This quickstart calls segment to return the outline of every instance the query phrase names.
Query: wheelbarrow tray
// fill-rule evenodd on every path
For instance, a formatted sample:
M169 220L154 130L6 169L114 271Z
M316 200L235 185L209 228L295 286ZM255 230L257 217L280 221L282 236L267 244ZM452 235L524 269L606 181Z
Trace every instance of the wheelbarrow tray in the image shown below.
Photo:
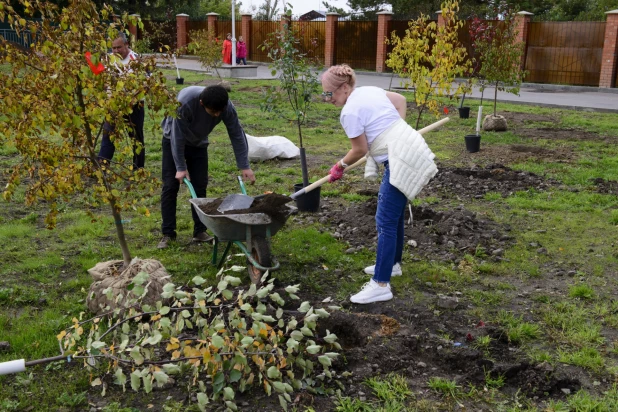
M250 226L251 236L261 236L265 238L269 238L279 231L287 219L297 208L286 204L287 212L284 220L274 220L266 214L262 213L233 214L221 215L210 215L203 212L199 207L217 200L214 198L195 198L190 200L201 222L221 241L245 241L247 238L247 226Z

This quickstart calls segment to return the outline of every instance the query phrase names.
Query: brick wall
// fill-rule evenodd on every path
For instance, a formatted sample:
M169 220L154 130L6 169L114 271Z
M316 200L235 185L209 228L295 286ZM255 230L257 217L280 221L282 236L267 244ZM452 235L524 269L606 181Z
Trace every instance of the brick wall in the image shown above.
M617 66L618 40L618 10L614 10L607 13L607 17L604 44L602 55L601 73L600 74L599 87L604 88L608 88L615 87L616 70Z

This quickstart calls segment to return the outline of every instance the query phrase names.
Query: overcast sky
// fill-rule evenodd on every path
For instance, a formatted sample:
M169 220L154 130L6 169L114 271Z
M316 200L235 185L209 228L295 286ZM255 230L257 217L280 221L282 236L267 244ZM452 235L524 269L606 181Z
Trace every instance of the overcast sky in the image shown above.
M293 9L294 15L301 15L312 10L321 11L325 10L322 4L322 0L287 0L286 3L290 3ZM263 0L242 0L243 5L240 11L248 11L249 7L252 5L258 6L263 3ZM347 4L347 0L327 0L328 3L336 7L339 7L348 10ZM283 9L282 1L280 0L278 6L281 12Z

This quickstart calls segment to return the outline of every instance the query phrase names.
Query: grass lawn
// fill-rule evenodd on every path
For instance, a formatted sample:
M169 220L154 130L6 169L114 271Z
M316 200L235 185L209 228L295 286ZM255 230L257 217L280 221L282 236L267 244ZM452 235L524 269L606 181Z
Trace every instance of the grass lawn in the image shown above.
M345 389L335 396L297 405L295 410L361 411L366 410L456 410L460 406L495 411L618 411L618 391L612 385L618 376L618 290L616 286L618 231L618 135L614 115L498 103L498 112L508 114L509 132L483 134L480 153L466 153L463 136L474 131L476 118L460 119L453 115L445 127L424 136L438 159L440 169L466 178L457 184L432 185L413 202L414 207L443 214L463 209L509 233L501 250L476 246L473 250L444 245L443 254L420 253L457 236L452 231L441 233L436 218L425 245L406 244L402 277L392 280L397 305L409 305L400 313L385 313L379 305L358 309L344 302L368 279L361 270L372 263L375 255L370 247L351 249L351 238L335 235L334 213L294 216L273 239L272 250L282 266L274 275L281 284L300 284L305 297L316 300L330 297L346 311L391 315L404 327L430 326L412 335L439 351L434 354L422 345L407 350L420 356L412 363L390 367L385 364L364 373L360 381L342 379ZM10 204L0 199L0 327L0 341L10 342L10 349L0 352L0 362L23 358L30 360L59 355L56 335L86 310L85 301L91 279L86 270L103 261L121 258L113 221L106 209L92 210L95 220L80 204L69 202L61 206L56 230L44 229L45 204L25 207L23 189ZM78 363L55 362L17 375L0 376L0 411L47 411L51 410L160 411L198 410L186 385L148 395L122 390L111 384L106 397L89 384L95 378ZM125 211L127 239L133 256L161 260L176 284L185 284L198 274L215 286L217 270L210 265L211 246L190 244L192 225L188 191L182 187L178 205L178 241L168 249L156 250L161 224L158 193L144 201L151 214ZM309 116L303 133L312 182L322 177L350 147L338 121L338 108L318 102ZM295 124L260 110L261 90L269 81L233 80L231 96L246 132L254 136L281 135L298 142ZM232 149L224 126L219 126L211 136L208 198L239 192ZM301 179L299 160L275 160L252 164L258 182L247 188L249 196L271 191L288 195ZM362 170L355 170L335 184L322 186L324 204L341 211L359 209L373 198L362 190L376 190L377 184L362 180ZM441 363L443 351L465 340L464 330L482 320L488 329L463 345L495 365L479 377L467 376L465 367ZM512 379L514 371L497 367L508 360L509 364L528 364L565 373L574 381L538 391ZM501 189L483 191L483 195L464 195L474 183L470 175L497 163L514 177L532 174L549 183L542 187L514 186L494 174L480 182L499 181ZM159 177L161 167L160 118L146 110L146 167ZM17 161L15 148L0 147L0 186L6 184L8 169ZM185 85L210 83L215 79L184 71ZM457 308L446 308L440 301L439 294L458 300ZM233 255L227 265L245 265L244 256ZM437 120L428 115L421 120L421 128ZM261 410L250 398L246 410ZM429 367L419 373L419 359ZM389 339L380 340L386 354Z

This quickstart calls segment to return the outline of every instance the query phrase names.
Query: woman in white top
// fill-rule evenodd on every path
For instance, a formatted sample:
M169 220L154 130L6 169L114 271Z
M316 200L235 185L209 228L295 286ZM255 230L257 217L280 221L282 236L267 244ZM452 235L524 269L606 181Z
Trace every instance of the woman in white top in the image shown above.
M363 304L389 300L393 297L390 286L390 276L402 275L401 266L404 238L404 213L408 198L412 198L437 171L433 162L433 155L420 135L405 123L406 109L406 100L404 96L375 87L355 87L356 80L354 70L346 64L331 67L323 74L321 80L324 100L342 108L340 122L352 146L346 155L331 168L329 181L333 182L341 178L345 168L368 154L376 162L384 165L385 170L378 196L378 205L376 215L378 238L376 264L365 269L366 273L373 275L372 279L364 285L361 291L350 298L351 302ZM379 145L383 150L375 150Z

